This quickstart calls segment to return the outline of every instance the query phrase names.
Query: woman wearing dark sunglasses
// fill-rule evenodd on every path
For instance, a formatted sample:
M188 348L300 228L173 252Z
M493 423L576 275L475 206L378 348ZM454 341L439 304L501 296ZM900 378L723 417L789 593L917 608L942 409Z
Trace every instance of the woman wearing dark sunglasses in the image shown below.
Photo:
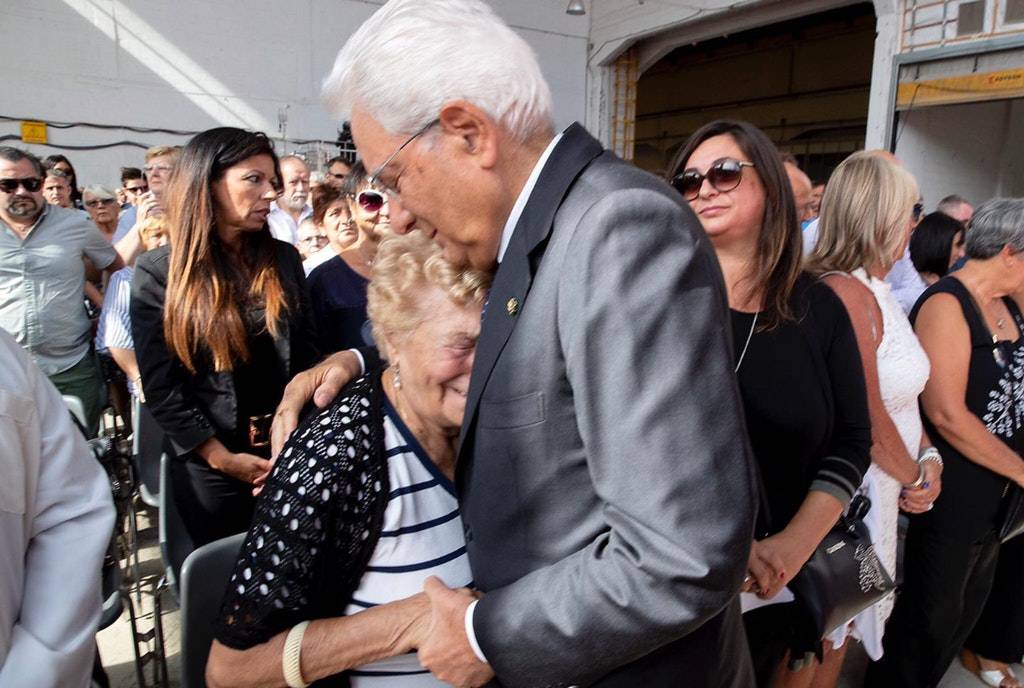
M737 377L744 404L749 436L763 481L763 497L744 588L744 618L759 686L810 685L822 639L799 632L799 605L786 588L848 505L868 466L871 439L863 371L852 326L843 305L829 288L801 271L801 235L793 194L778 150L760 130L744 122L716 121L695 132L674 158L667 178L696 212L715 249L725 279L732 321Z
M390 228L387 197L371 184L362 161L355 163L345 181L342 191L348 199L350 214L356 233L356 240L310 272L309 281L313 316L319 331L321 351L327 353L365 346L372 342L366 323L367 286L378 243Z

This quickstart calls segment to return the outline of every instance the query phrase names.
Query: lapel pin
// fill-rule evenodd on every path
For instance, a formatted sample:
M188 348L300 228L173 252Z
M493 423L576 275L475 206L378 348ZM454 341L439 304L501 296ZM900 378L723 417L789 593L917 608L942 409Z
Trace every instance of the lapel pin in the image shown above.
M518 300L514 296L507 301L506 308L507 312L509 316L514 316L518 313L519 309L519 304Z

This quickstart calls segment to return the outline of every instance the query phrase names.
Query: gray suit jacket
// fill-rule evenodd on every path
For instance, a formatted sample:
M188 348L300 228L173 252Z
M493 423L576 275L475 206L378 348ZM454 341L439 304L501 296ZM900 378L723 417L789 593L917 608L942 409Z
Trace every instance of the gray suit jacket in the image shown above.
M697 219L678 194L658 179L608 154L580 125L572 125L552 153L518 223L491 290L472 375L456 476L475 584L487 593L474 611L474 632L502 685L753 686L736 598L752 541L756 487L733 367L726 296L717 260Z

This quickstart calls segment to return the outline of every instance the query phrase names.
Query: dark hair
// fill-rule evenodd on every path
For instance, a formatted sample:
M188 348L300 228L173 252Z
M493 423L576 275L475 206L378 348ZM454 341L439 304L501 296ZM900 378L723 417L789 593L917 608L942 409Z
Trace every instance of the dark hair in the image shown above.
M9 162L16 163L22 160L29 160L35 169L37 176L41 177L45 177L45 172L43 164L36 156L29 152L17 148L6 146L0 146L0 158Z
M276 179L280 179L279 163L271 142L265 135L231 127L220 127L203 132L192 138L182 150L169 178L166 204L171 247L168 283L165 302L164 327L168 348L190 372L195 372L194 358L201 348L211 357L215 371L231 371L237 362L248 360L247 331L241 304L254 302L265 306L267 329L276 337L279 333L282 314L288 307L277 268L277 243L266 225L261 231L245 235L238 257L229 253L219 240L216 225L216 209L212 185L221 179L229 168L250 157L264 155L272 157Z
M917 272L936 274L939 278L945 276L948 272L952 244L958 234L965 230L960 222L940 211L935 211L925 216L913 231L909 245L911 260Z
M794 317L789 301L802 269L802 241L793 192L778 149L761 130L746 121L718 120L703 126L692 135L676 154L668 168L667 180L682 172L696 148L706 140L721 135L729 135L753 165L765 190L765 209L757 245L756 261L749 279L748 294L763 289L762 323L765 329L771 329Z
M368 177L368 173L362 160L358 160L351 166L350 171L346 177L342 186L342 191L351 197L355 196Z
M338 201L346 201L349 196L340 189L325 184L320 186L314 191L312 201L313 211L312 218L316 225L322 225L329 206ZM347 202L345 205L346 213L350 212Z
M120 178L122 185L128 180L141 179L145 179L144 173L140 168L134 167L122 167L120 173Z
M70 182L71 190L71 200L76 207L81 207L81 193L78 187L79 183L77 178L77 174L74 167L70 161L66 156L59 154L53 154L43 159L43 165L47 168L52 168L58 163L64 163L69 167L71 178Z

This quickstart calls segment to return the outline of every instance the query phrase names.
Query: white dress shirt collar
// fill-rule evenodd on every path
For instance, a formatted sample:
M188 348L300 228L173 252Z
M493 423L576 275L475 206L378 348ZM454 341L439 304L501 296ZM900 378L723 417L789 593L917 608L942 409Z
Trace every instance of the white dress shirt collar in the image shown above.
M514 231L544 167L553 150L563 136L564 132L559 132L550 142L538 160L519 195L503 228L497 256L497 263L501 262L506 251Z

